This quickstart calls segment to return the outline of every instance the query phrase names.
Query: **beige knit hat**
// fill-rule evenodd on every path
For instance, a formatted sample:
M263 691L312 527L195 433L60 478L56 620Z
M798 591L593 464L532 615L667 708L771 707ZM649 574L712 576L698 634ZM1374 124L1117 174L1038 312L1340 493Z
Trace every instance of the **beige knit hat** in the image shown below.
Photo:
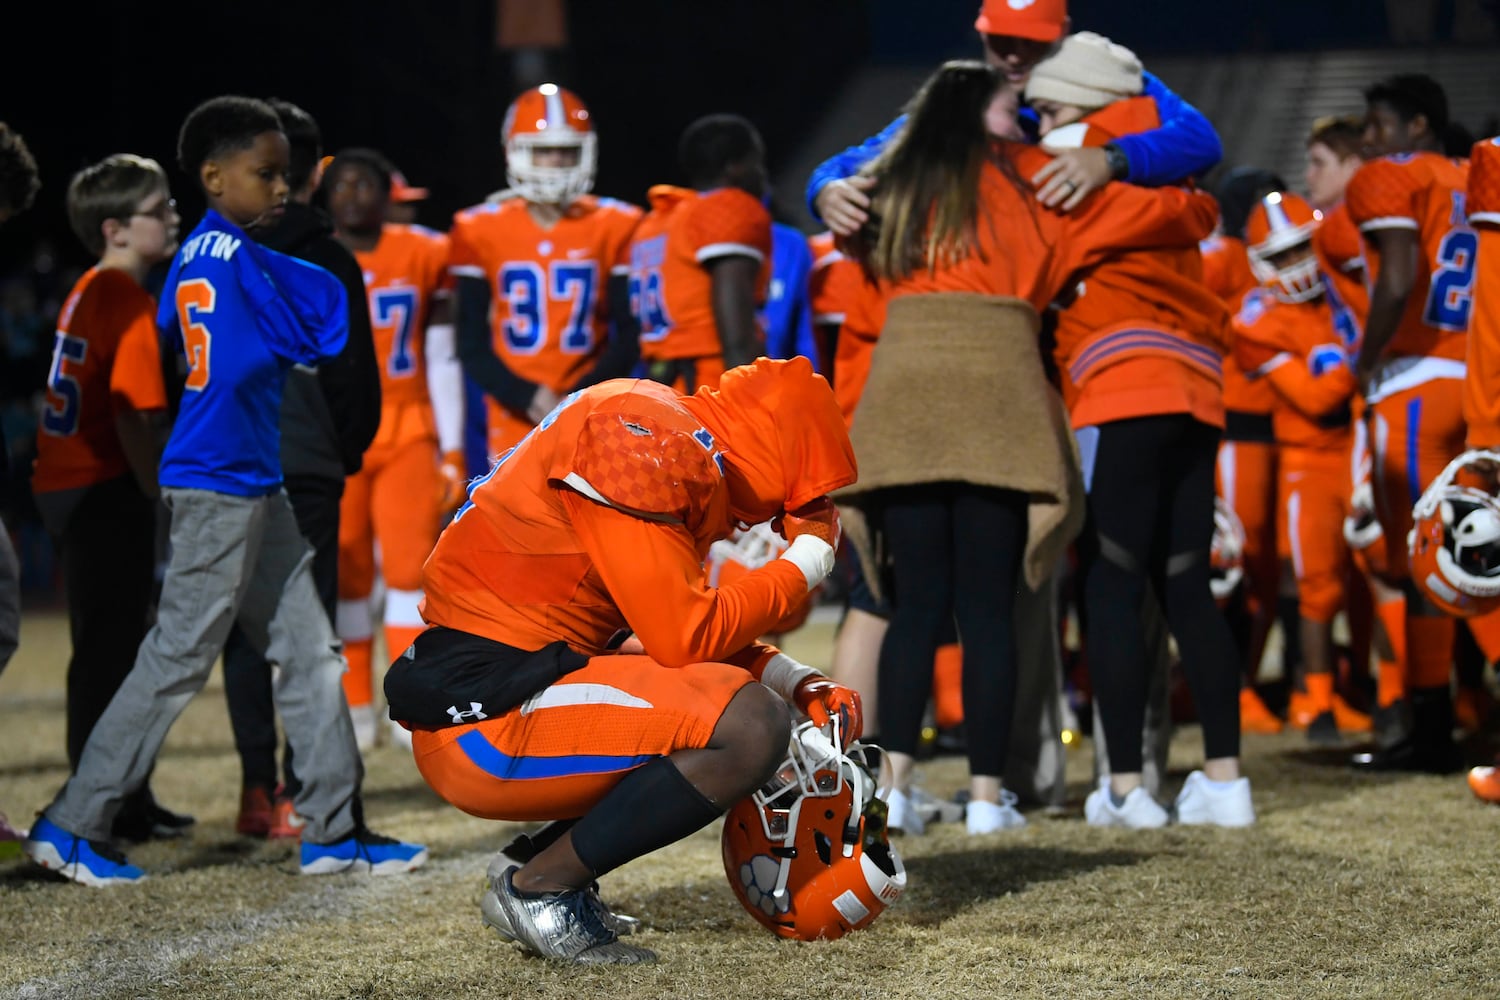
M1033 67L1024 95L1028 101L1040 99L1091 110L1124 98L1138 96L1143 90L1142 63L1132 51L1096 33L1084 31L1067 36L1054 54Z

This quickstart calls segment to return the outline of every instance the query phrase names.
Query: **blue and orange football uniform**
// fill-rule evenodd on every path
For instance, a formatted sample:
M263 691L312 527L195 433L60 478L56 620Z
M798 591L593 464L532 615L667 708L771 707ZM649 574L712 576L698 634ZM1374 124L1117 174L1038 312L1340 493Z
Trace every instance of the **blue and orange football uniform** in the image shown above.
M156 301L123 271L95 267L86 272L74 286L60 311L38 435L32 490L37 493L82 488L130 474L130 469L116 430L116 415L122 410L165 410L168 406L155 321Z
M1405 229L1417 233L1420 249L1415 281L1396 332L1387 347L1366 396L1371 424L1372 480L1377 510L1386 536L1389 570L1398 577L1406 575L1405 540L1412 524L1411 509L1425 487L1464 446L1462 391L1477 238L1465 212L1466 163L1423 152L1379 158L1363 165L1349 184L1345 199L1351 218L1365 236L1367 266L1372 288L1381 270L1379 251L1368 235L1382 229Z
M1325 279L1325 286L1336 329L1347 343L1355 345L1363 328L1369 304L1362 240L1344 202L1325 212L1313 236L1313 246Z
M439 441L427 379L425 333L434 300L444 291L449 253L445 236L422 227L386 224L374 249L354 252L364 276L376 356L381 365L382 413L375 439L365 453L361 470L346 479L340 510L338 631L350 666L343 679L350 706L369 705L373 698L371 651L373 624L369 604L376 578L376 545L380 553L379 572L386 585L384 616L386 647L392 657L407 647L423 626L418 610L422 566L441 528L444 482L439 470Z
M1468 448L1500 448L1500 137L1477 142L1471 152L1466 204L1469 222L1476 232L1477 244L1466 360L1467 364L1464 403Z
M701 192L669 185L656 185L648 192L652 211L642 220L630 249L630 280L632 312L640 323L641 356L653 378L686 390L715 385L724 370L723 350L713 310L712 275L705 265L725 256L748 256L761 263L756 285L757 306L764 301L769 289L773 231L769 212L757 198L738 188L727 187Z
M725 476L739 475L757 497L795 506L854 480L853 453L827 386L805 360L762 361L726 373L722 393L708 387L687 398L652 380L609 380L569 396L481 480L443 534L424 568L425 620L520 651L545 651L559 643L586 663L489 718L414 730L415 760L424 778L445 799L468 813L501 820L580 816L629 771L658 756L705 745L733 695L757 678L776 650L756 641L796 608L807 593L807 578L788 560L775 559L718 588L710 586L703 563L713 542L728 535L738 518L767 519L772 511L738 509ZM650 655L612 655L611 639L624 628L633 631ZM773 413L798 412L801 428L777 427ZM794 432L806 446L782 450L781 435ZM798 468L784 468L794 452Z
M545 230L533 217L524 198L515 198L475 206L457 213L450 231L450 270L454 276L487 280L491 293L490 325L494 355L517 377L561 394L570 391L591 370L605 346L609 328L608 278L627 273L629 241L642 215L639 208L616 200L587 195L573 201L561 219ZM492 397L489 401L490 455L499 455L519 441L533 427L523 408L517 410Z
M836 380L833 368L837 339L848 309L864 280L859 264L845 255L836 245L834 234L829 230L810 236L807 242L813 256L813 265L809 280L809 294L814 332L820 358L819 370L827 374L832 382Z
M1240 368L1271 385L1279 397L1272 417L1278 452L1278 549L1297 579L1300 617L1327 624L1344 605L1348 552L1341 529L1349 508L1349 474L1352 437L1349 406L1356 390L1346 346L1334 331L1332 306L1323 298L1303 303L1286 303L1267 297L1265 308L1252 317L1237 319L1235 348Z

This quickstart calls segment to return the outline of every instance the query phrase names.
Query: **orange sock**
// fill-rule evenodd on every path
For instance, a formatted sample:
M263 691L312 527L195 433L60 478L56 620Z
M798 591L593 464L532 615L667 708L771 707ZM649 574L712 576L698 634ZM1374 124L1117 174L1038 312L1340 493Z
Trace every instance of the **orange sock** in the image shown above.
M372 661L372 639L344 640L344 655L348 663L348 668L342 676L342 681L347 702L352 707L369 706L373 700Z
M1407 684L1410 689L1447 687L1451 682L1455 620L1445 617L1408 617Z
M1406 691L1406 630L1405 601L1402 596L1376 604L1376 614L1388 645L1393 654L1393 658L1387 658L1380 653L1380 643L1375 643L1377 662L1377 702L1380 707L1386 708L1405 698Z
M1332 710L1334 706L1333 698L1334 676L1330 671L1326 673L1307 673L1304 678L1304 682L1307 694L1307 701L1310 711L1315 715Z
M949 729L961 724L964 718L962 696L962 650L959 644L948 644L939 647L935 655L933 693L936 724L941 728Z

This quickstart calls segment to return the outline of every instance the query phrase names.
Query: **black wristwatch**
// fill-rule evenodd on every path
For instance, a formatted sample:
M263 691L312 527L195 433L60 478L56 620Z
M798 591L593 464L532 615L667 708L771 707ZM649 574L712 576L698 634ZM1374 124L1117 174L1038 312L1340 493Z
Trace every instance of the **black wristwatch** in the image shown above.
M1122 149L1115 142L1107 142L1101 147L1105 153L1111 178L1115 180L1125 180L1129 173L1129 161Z

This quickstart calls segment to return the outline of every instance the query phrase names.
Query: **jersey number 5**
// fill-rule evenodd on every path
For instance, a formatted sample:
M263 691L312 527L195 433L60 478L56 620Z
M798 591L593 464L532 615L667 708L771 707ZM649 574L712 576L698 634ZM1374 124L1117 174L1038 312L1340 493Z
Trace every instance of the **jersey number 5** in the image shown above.
M81 365L86 359L88 345L86 341L57 330L50 371L47 381L47 408L43 414L42 425L46 433L60 437L69 436L77 432L81 405L81 388L76 378L69 370L69 364Z
M201 319L207 314L212 313L215 307L216 292L209 280L200 278L181 282L176 291L176 308L189 368L184 389L191 391L202 391L208 384L210 377L210 360L212 335Z

